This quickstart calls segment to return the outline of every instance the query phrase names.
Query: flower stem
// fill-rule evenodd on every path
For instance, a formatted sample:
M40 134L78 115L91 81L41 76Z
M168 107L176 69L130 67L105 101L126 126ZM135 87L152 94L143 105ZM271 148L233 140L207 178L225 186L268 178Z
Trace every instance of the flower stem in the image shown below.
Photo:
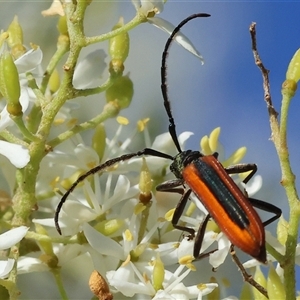
M60 293L61 297L62 300L68 300L68 297L64 288L63 282L61 276L60 269L56 268L52 269L50 269L52 273L54 276L58 289Z

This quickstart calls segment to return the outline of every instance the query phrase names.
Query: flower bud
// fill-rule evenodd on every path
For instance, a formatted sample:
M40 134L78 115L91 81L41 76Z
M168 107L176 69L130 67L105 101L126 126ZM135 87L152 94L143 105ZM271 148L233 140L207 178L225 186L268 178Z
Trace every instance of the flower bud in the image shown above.
M23 45L23 32L21 27L18 21L18 17L16 15L13 20L9 26L7 32L9 35L7 41L8 44L11 49L12 55L16 58L20 57L21 56L26 52L26 48Z
M261 270L259 265L258 267L257 265L256 270L254 276L254 280L263 287L266 288L267 286L267 282L264 275ZM259 291L255 288L253 286L252 291L255 299L260 300L266 300L267 298Z
M122 228L124 224L124 220L120 219L112 219L110 220L106 220L102 221L95 225L95 229L103 234L103 235L108 236L109 236L116 232L121 228Z
M20 95L20 85L18 72L14 62L12 56L8 51L4 51L0 57L0 91L2 95L6 98L7 104L7 110L10 114L14 116L18 116L22 115L22 107L19 101Z
M111 87L106 90L106 100L108 103L112 101L116 101L120 109L124 109L128 107L130 105L133 95L134 91L133 88L133 84L131 80L128 76L122 76L115 81Z
M146 162L145 158L143 156L143 163L140 176L139 185L140 192L139 199L143 204L148 204L152 197L151 191L152 189L152 181L151 174L147 165Z
M46 254L50 256L54 255L54 254L51 241L45 241L41 240L37 243L39 243L40 247L45 253ZM43 235L48 236L48 233L46 229L41 225L37 223L35 223L36 233Z
M68 30L67 25L66 16L61 16L61 18L60 16L57 24L57 28L60 34L63 35L68 35Z
M53 94L59 89L60 85L60 79L59 74L56 68L52 73L49 79L49 84L48 84L50 92Z
M291 60L288 67L286 75L286 79L289 80L293 80L297 83L299 81L300 77L300 49L298 49Z
M273 266L271 266L270 269L267 280L267 289L269 297L269 299L286 299L286 296L284 286L279 276Z
M289 224L284 218L282 215L279 219L277 226L277 238L279 242L283 245L285 245L287 238L288 234Z
M23 44L23 32L21 27L18 21L18 17L16 15L13 20L9 26L7 30L7 31L9 34L9 36L7 40L9 47L13 48L12 47L18 44Z
M157 254L157 256L154 262L153 275L153 282L152 284L155 290L157 291L161 289L163 289L163 283L165 275L165 272L164 265L159 256L159 254Z
M119 60L123 63L126 59L128 55L129 51L129 36L127 32L124 32L110 39L109 44L109 53L111 57L112 60ZM120 18L118 23L113 27L113 31L114 30L121 28L124 24L124 22L123 18Z
M102 159L105 151L106 143L106 137L105 126L102 124L100 124L96 126L93 137L92 138L92 147L96 152L98 154L99 160L100 162Z

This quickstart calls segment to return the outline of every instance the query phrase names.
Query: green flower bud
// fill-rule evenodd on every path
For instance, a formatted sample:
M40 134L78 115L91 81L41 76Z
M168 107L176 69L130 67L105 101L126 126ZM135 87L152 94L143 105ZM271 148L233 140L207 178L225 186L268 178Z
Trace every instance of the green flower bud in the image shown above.
M288 234L289 224L284 218L284 217L281 216L279 219L277 226L277 237L279 242L283 245L285 245L287 238Z
M60 34L63 35L68 35L68 31L66 19L66 16L61 16L58 21L57 26L57 28Z
M105 138L106 140L106 135L105 128L103 124L99 124L95 129L94 134L92 138L92 147L96 152L98 155L100 161L102 160L104 153L106 145Z
M147 165L146 162L145 158L143 156L143 163L140 175L139 186L140 191L139 200L144 204L148 204L152 197L151 191L152 189L152 181L151 174Z
M260 266L257 266L254 275L254 280L263 287L266 288L267 286L267 282L260 268ZM256 289L257 288L252 287L252 291L253 293L254 299L261 300L266 300L267 298L260 292Z
M300 49L298 49L291 60L288 67L286 75L286 79L289 80L293 80L297 83L299 81L300 77Z
M49 79L49 84L48 84L50 92L53 94L59 89L60 85L60 79L59 74L56 68L52 73Z
M158 254L154 262L153 275L153 283L152 283L155 290L157 291L161 289L163 289L163 283L165 275L165 271L163 263L160 258Z
M113 60L119 60L123 63L126 59L128 55L129 51L129 36L127 32L124 32L110 39L109 44L109 52L112 59ZM115 30L120 28L124 25L124 21L123 18L120 18L118 23L114 26L112 30Z
M95 229L100 232L104 235L106 236L110 236L121 228L122 228L124 224L124 220L120 219L113 219L109 220L106 220L102 221L95 225Z
M124 109L128 107L130 105L133 95L134 90L133 89L133 84L131 80L128 76L122 76L115 81L111 87L106 90L106 100L108 103L112 101L118 102L117 103L120 109Z
M9 36L7 40L9 47L11 48L16 45L20 44L23 45L23 32L21 27L18 21L18 17L16 15L13 20L9 26L7 30Z
M50 240L48 241L40 240L38 242L42 250L47 254L51 256L54 255L54 254L51 241ZM46 229L41 225L37 223L35 223L36 233L43 235L48 236L48 233Z
M279 276L275 270L273 266L271 266L270 269L268 276L267 283L267 289L269 297L269 299L286 299L286 296L284 286Z
M19 102L20 94L20 85L18 72L13 60L12 55L8 51L4 51L0 57L0 91L2 95L6 98L7 104L7 110L10 114L14 116L18 116L22 115L22 107Z
M18 20L17 16L15 16L12 22L9 26L7 31L8 35L7 42L10 48L11 48L11 52L13 56L15 59L21 56L26 52L26 48L23 45L23 31L18 21Z

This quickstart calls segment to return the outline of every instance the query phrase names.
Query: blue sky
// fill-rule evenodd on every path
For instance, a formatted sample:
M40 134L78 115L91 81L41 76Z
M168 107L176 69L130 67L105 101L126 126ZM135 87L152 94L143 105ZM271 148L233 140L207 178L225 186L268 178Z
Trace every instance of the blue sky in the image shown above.
M160 16L176 24L189 15L198 12L205 12L211 14L210 18L198 19L189 23L183 30L204 57L206 63L202 66L197 59L177 45L173 44L168 61L168 82L171 101L178 132L191 131L195 133L187 145L192 149L199 149L199 139L216 127L221 126L221 141L228 155L240 146L247 146L248 150L244 162L257 163L258 173L263 176L264 186L256 197L275 204L283 209L285 218L289 218L285 193L280 185L280 171L277 156L270 138L270 130L266 106L263 99L262 80L260 72L254 63L251 48L250 37L248 28L252 21L257 22L257 38L259 53L265 65L270 71L270 78L272 97L275 108L279 111L281 98L281 85L285 78L286 69L291 58L300 45L300 1L175 1L169 0ZM152 120L149 127L154 135L167 131L167 119L163 108L160 90L160 68L161 54L168 35L149 24L143 24L131 32L131 52L125 66L135 84L135 94L131 107L121 113L130 118L134 124L138 119L150 116ZM49 2L24 2L17 6L15 2L2 2L0 8L0 27L5 28L15 14L19 15L20 23L24 24L25 42L48 43L48 54L45 50L45 59L53 53L56 32L48 31L57 22L55 18L44 19L40 14L40 10L48 8ZM104 1L95 1L87 12L89 17L85 28L89 35L105 32L122 15L127 23L134 15L135 11L130 1L114 2L116 12L99 17L99 10ZM298 179L300 174L299 127L300 97L297 93L291 104L288 126L288 139L292 168ZM38 23L39 29L38 33L35 28Z

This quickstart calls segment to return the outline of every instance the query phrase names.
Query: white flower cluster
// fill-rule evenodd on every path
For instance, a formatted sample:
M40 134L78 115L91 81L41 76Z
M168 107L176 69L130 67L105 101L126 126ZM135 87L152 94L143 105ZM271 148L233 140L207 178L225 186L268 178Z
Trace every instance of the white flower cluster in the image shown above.
M174 228L170 222L179 198L173 193L164 193L155 191L155 185L175 177L169 170L170 160L157 157L137 157L114 165L99 174L94 174L78 185L63 206L58 220L63 234L61 238L56 231L53 217L59 198L81 174L108 160L130 152L132 140L144 134L145 146L170 155L176 155L176 149L169 133L159 134L151 145L145 119L140 122L141 126L120 145L121 135L124 125L124 119L117 119L119 124L112 139L106 138L101 157L93 148L86 145L80 135L73 136L58 149L54 149L46 155L41 164L36 185L36 197L39 201L39 210L29 227L22 226L8 230L0 235L0 250L9 253L0 263L0 280L8 278L15 265L18 274L26 274L34 272L50 272L55 275L56 283L62 290L59 278L60 270L72 270L72 264L79 263L82 267L82 274L77 272L78 280L86 285L85 271L97 270L107 281L113 293L132 298L149 299L199 299L215 290L219 285L212 280L200 281L190 274L198 269L194 264L193 250L195 241L189 236ZM42 80L43 72L41 65L43 55L39 46L27 52L15 61L19 74L21 90L20 102L25 118L37 102L37 97L28 85L27 74L31 73L38 84ZM100 75L106 68L104 50L97 50L78 63L74 73L73 86L78 89L85 89L97 86ZM209 267L203 268L197 274L209 273L211 268L217 269L223 263L229 251L230 242L212 223L204 234L201 253L217 250L209 255ZM164 8L164 1L132 1L137 12L147 17L147 21L170 34L175 29L171 23L155 16ZM218 141L220 129L216 128L210 135L203 138L200 147L203 154L207 155L217 151L225 166L239 162L245 153L245 149L241 148L225 161L222 148ZM180 219L183 225L197 231L207 214L206 210L198 199L192 194L186 209ZM28 148L0 140L0 153L8 158L15 167L24 168L30 160ZM78 107L70 102L61 109L55 119L51 134L55 136L68 129L74 120L72 114ZM35 241L38 245L38 251L21 254L17 259L8 250L20 242L24 237ZM176 41L202 61L202 57L189 40L179 32L176 36ZM0 132L14 124L4 105L0 114ZM260 189L262 181L260 176L256 176L247 190L250 196ZM184 131L178 138L180 146L184 149L185 143L192 133ZM6 172L2 172L13 194L15 179ZM56 13L62 14L63 10L60 1L53 1ZM141 201L141 194L145 192L142 187L146 186L147 201ZM252 267L257 261L252 261L247 264ZM145 184L142 174L148 176ZM237 176L237 183L241 183L241 179ZM45 12L46 15L54 12Z

